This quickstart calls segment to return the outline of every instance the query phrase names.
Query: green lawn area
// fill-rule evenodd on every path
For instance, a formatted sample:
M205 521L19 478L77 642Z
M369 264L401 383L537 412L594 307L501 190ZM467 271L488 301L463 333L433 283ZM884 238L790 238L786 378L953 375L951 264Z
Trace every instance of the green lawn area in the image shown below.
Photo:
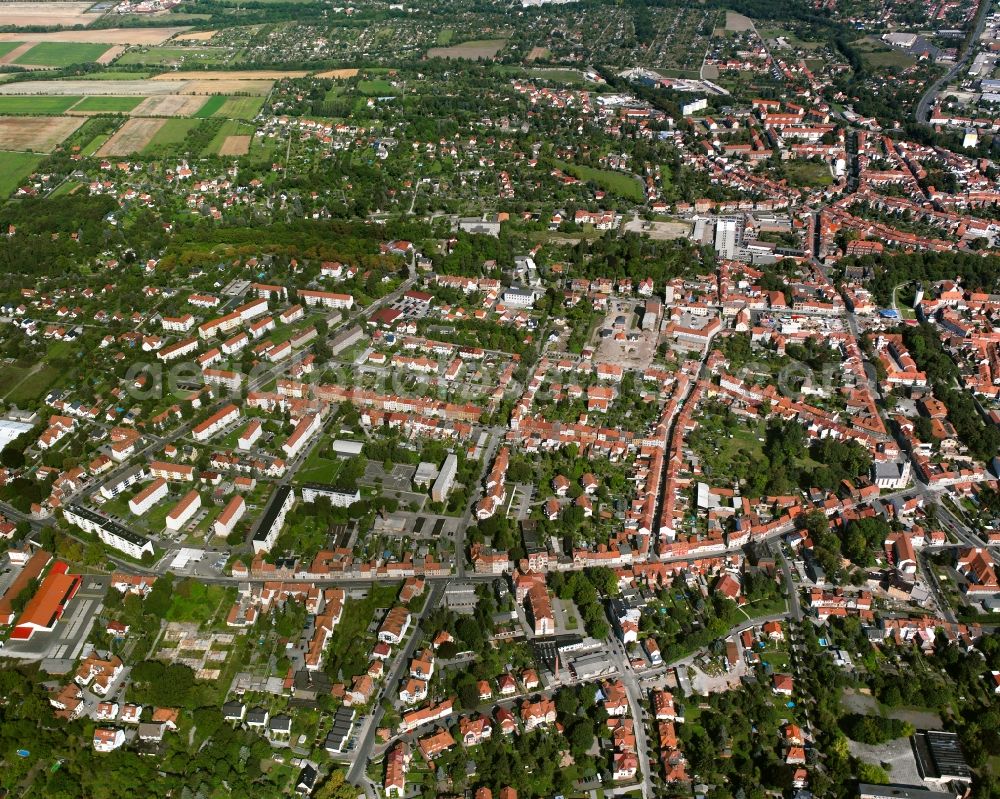
M358 82L357 87L359 92L365 95L374 96L378 96L395 95L395 90L387 80L381 79L372 79L368 80L362 80Z
M170 148L181 143L190 131L200 124L200 120L195 119L172 118L167 120L142 151L144 155L156 155L162 148Z
M71 195L81 188L85 184L72 180L66 180L56 189L48 197L61 197Z
M5 399L11 404L22 405L40 399L62 374L60 370L48 365L44 365L37 371L32 373L31 368L5 367L1 370L4 374L0 386L0 391L6 391ZM13 372L8 377L7 372Z
M73 111L82 111L104 113L128 113L147 98L142 97L124 96L93 96L85 98L73 107Z
M223 117L231 119L248 120L253 119L259 113L264 101L264 97L225 97L224 102L214 115L218 117Z
M6 152L0 151L0 197L5 198L20 186L23 178L32 173L44 156L40 154L16 152Z
M20 42L0 42L0 57L4 56L23 44Z
M819 163L809 160L792 160L784 163L784 168L789 180L790 185L797 187L812 186L823 186L832 184L832 178L828 165L824 163Z
M167 621L184 622L195 622L202 624L216 617L220 610L228 611L229 605L235 600L236 590L217 585L211 585L190 580L182 580L175 588L172 597L171 605L166 615Z
M297 480L302 483L309 482L315 482L329 484L335 480L341 468L342 460L327 457L323 454L330 452L330 441L324 438L311 452L309 456L296 475Z
M110 48L108 44L69 42L39 42L15 60L15 64L59 67L94 62Z
M645 199L644 191L640 182L634 177L624 173L556 161L556 165L564 171L580 180L593 183L610 193L638 203Z
M63 113L83 98L79 96L0 96L0 115L58 115Z
M449 44L454 37L454 30L450 28L443 28L438 34L436 38L436 44L439 46L445 46Z
M193 115L196 118L209 118L222 108L227 98L223 95L214 95L208 99L204 105Z

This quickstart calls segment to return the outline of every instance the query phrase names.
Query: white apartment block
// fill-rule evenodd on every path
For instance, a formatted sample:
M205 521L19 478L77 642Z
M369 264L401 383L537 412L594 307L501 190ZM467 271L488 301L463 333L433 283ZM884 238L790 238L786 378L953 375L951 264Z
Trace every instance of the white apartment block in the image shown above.
M171 530L177 531L183 528L197 512L201 507L202 503L200 494L195 490L191 490L182 498L168 514L166 520L166 527Z
M193 428L192 433L192 437L197 441L201 442L209 439L215 434L240 418L240 412L236 405L230 404L215 413L203 422Z
M166 497L168 493L168 484L162 477L156 478L133 498L129 500L129 507L132 513L137 516L142 516L158 503Z

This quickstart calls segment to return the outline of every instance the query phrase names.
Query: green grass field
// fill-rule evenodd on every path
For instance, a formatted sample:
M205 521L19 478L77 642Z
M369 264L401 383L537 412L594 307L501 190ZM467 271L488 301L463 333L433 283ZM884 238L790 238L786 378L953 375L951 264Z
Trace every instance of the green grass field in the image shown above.
M360 80L357 85L358 91L362 94L372 96L380 96L395 95L395 90L387 80L381 79L375 79L371 80Z
M172 147L181 143L189 132L197 126L200 121L195 119L172 118L167 120L154 136L147 146L141 151L145 155L157 155L159 150Z
M20 42L0 42L0 57L4 56L23 44Z
M98 134L91 139L87 144L81 147L81 154L85 156L91 156L95 154L100 147L109 140L112 134Z
M63 373L54 367L46 365L34 372L30 367L15 373L10 381L4 399L9 402L16 405L23 405L39 400Z
M21 185L21 180L32 172L44 156L32 153L10 152L0 151L0 197L5 198Z
M825 163L818 163L807 160L792 160L784 163L784 168L790 184L797 187L808 186L820 186L831 185L833 181L829 168Z
M0 115L59 115L63 113L83 98L79 96L0 96Z
M441 46L446 46L451 43L451 42L454 37L454 30L450 28L443 28L438 34L436 38L436 45Z
M73 111L80 111L104 113L128 113L146 99L142 97L120 96L101 97L95 96L85 98L73 107Z
M105 44L66 42L40 42L28 50L15 60L15 64L59 67L94 62L109 49L109 45Z
M557 161L557 165L567 173L585 182L591 182L608 192L635 202L642 202L645 198L642 184L634 177L623 173L610 170L605 170Z
M581 85L585 82L582 75L578 70L555 68L536 68L527 70L528 75L535 78L547 80L556 83L571 85Z
M222 108L225 103L227 98L222 95L214 95L208 99L205 103L193 116L196 118L208 118L213 116Z
M251 120L259 113L264 101L263 97L242 97L224 97L224 102L213 116L241 120Z

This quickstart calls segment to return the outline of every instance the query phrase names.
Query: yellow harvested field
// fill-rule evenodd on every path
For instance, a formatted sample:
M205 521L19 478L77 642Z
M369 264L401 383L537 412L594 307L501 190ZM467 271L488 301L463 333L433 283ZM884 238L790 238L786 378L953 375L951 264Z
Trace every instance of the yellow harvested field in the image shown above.
M11 51L0 57L0 65L11 64L34 46L34 43L25 43L16 47Z
M0 19L4 26L22 27L39 26L86 26L97 20L102 15L84 13L94 4L90 2L46 2L3 2L0 6Z
M299 78L307 76L309 71L301 70L249 70L185 71L171 71L152 77L151 80L184 80L213 82L224 81L234 81L277 80L285 78Z
M102 157L128 155L142 150L153 138L167 120L162 118L137 119L133 118L126 121L118 131L98 150L97 155Z
M252 137L248 135L230 135L225 138L219 150L219 155L224 156L235 156L244 155L248 153Z
M158 45L171 38L188 31L189 27L155 27L153 28L112 28L100 30L70 30L54 32L12 32L0 33L0 41L12 41L36 43L41 42L103 43L110 45ZM6 23L6 11L0 10L0 16ZM6 8L9 4L0 2L0 9Z
M181 33L175 36L175 40L182 41L195 41L202 42L209 41L218 32L214 30L210 30L208 31L196 31Z
M231 80L189 80L184 82L184 86L180 91L184 94L208 95L213 94L242 94L256 96L266 96L274 84L274 80ZM154 76L151 81L157 81Z
M168 117L190 116L197 112L206 102L206 98L202 96L186 95L156 95L148 98L142 102L131 112L131 116L138 117L149 117L153 116Z
M349 69L333 69L318 73L314 76L317 78L326 79L340 79L353 78L359 73L359 69L355 68Z
M115 45L108 50L97 59L95 63L102 65L106 65L111 63L123 53L127 49L127 45Z
M84 118L64 116L60 117L0 117L0 150L44 152L49 152L72 133L84 122Z
M181 93L189 83L184 81L159 81L155 83L145 79L139 80L117 80L113 81L85 80L26 81L0 85L0 95L37 95L102 96L117 95L142 96L165 95Z

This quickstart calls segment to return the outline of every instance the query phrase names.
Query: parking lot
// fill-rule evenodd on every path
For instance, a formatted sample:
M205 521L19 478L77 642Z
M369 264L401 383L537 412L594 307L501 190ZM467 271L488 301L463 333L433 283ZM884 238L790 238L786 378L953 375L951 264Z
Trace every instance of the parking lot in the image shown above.
M73 661L79 657L96 618L103 608L103 601L110 579L106 576L86 576L80 589L68 605L64 615L51 632L35 632L30 639L21 641L8 641L3 650L5 656L28 660L44 659L43 668L51 673L62 673L72 667Z

